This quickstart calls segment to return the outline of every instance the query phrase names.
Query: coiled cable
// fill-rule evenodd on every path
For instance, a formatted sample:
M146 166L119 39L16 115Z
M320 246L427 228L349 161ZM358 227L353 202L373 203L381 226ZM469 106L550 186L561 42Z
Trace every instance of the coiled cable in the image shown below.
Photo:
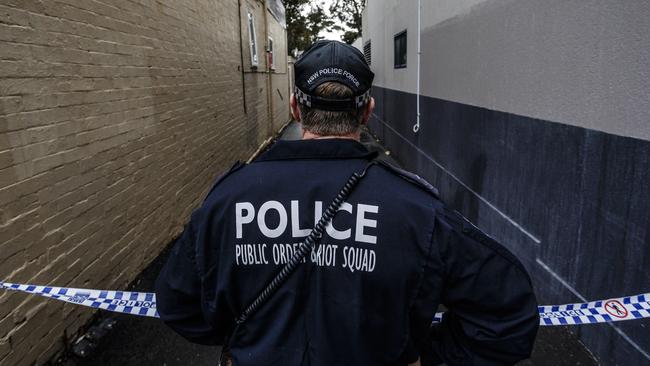
M365 174L368 168L367 166L361 173L355 172L344 185L325 211L318 222L308 236L300 245L298 249L278 274L274 277L257 297L241 314L236 321L237 325L242 324L263 305L278 288L283 285L308 253L315 248L316 243L321 239L326 228L332 220L344 201L348 198L351 192Z
M218 361L218 365L230 365L230 343L234 334L236 334L241 325L247 321L262 305L266 303L269 299L288 279L308 253L315 248L315 246L322 237L326 229L340 208L342 204L349 196L352 191L364 176L369 168L377 162L372 161L365 167L361 173L357 172L353 173L327 208L318 222L304 241L300 243L299 247L291 258L277 275L271 280L255 299L241 314L236 320L236 324L234 329L226 339L221 355Z

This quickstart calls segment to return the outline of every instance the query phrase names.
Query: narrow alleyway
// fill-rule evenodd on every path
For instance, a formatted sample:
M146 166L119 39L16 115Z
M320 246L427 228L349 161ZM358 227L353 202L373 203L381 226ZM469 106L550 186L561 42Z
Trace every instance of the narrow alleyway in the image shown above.
M57 361L66 366L88 366L117 365L130 366L153 365L178 366L183 365L217 365L220 348L202 346L189 343L165 327L160 321L148 318L102 312L99 319L112 318L117 322L113 330L98 342L98 346L84 359L70 354L67 359ZM574 365L592 366L598 364L580 342L564 327L545 327L540 330L532 359L519 363L523 366L544 365L565 366ZM169 253L169 247L141 274L131 290L140 291L152 291L155 279ZM382 146L375 141L369 134L364 134L361 141L371 149L380 151L385 157L399 165L399 157L394 157L386 153ZM281 139L300 139L300 128L294 123L284 130Z

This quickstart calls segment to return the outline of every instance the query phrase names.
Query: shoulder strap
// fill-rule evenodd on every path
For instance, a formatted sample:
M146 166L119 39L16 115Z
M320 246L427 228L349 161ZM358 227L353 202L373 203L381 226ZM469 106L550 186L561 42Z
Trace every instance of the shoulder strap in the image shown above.
M432 194L437 198L439 198L439 194L438 189L433 186L428 182L422 178L418 175L397 167L390 163L384 160L377 159L376 162L399 176L404 179L424 189Z

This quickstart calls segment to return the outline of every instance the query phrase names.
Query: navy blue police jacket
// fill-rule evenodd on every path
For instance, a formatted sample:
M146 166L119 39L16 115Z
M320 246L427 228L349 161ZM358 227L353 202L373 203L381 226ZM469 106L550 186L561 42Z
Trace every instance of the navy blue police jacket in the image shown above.
M528 274L517 259L503 247L471 225L461 215L446 208L430 185L413 175L378 162L368 168L366 174L337 213L319 243L276 294L229 338L234 365L404 365L420 359L422 364L477 365L511 364L530 355L538 325L537 304ZM356 141L341 139L296 141L280 141L249 165L236 165L216 183L179 238L156 282L157 307L163 321L186 339L199 344L222 344L234 327L235 319L285 264L353 172L362 172L376 156ZM441 323L431 327L432 319L440 304L448 309Z

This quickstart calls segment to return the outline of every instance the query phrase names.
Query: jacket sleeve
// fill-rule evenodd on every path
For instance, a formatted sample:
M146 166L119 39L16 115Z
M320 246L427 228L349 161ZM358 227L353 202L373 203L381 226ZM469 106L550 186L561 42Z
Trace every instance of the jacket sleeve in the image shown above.
M193 214L192 219L174 245L167 262L159 274L155 288L158 313L163 321L176 332L191 342L208 345L219 344L215 332L205 320L202 310L201 287L201 282L196 263L196 249L194 223L197 214Z
M439 260L442 266L440 271L442 286L440 301L447 309L441 323L431 328L433 353L449 365L510 365L530 356L539 324L537 303L529 276L522 264L509 251L475 227L457 212L444 211L437 219L433 245L439 250Z

